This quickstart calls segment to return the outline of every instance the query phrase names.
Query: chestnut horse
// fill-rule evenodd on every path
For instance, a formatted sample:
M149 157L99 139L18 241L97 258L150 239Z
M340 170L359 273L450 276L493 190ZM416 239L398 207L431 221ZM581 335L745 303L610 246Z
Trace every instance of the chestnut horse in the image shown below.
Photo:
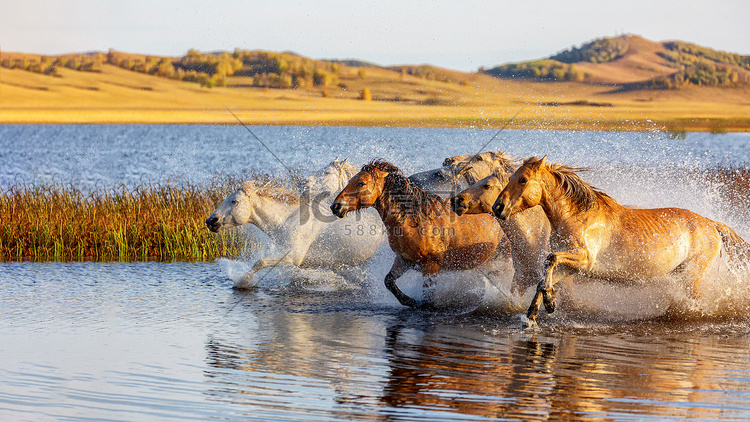
M500 221L501 226L510 243L514 270L511 290L515 295L520 296L530 287L536 284L542 276L541 270L544 260L549 252L550 224L541 207L533 207L523 212L515 214L507 220ZM494 173L480 180L450 199L453 211L460 215L469 214L492 213L492 206L515 169L509 165L495 168Z
M494 257L504 236L501 228L493 216L489 214L458 216L452 212L448 201L413 186L397 167L386 161L376 160L364 166L338 195L331 206L332 213L342 218L349 212L369 207L375 207L385 225L390 246L396 255L392 268L385 278L385 285L402 305L419 308L430 308L429 300L421 303L402 292L395 281L409 269L421 270L425 278L424 287L430 287L431 277L439 273L440 269L461 270L476 268Z
M681 208L639 209L625 207L604 193L593 188L576 174L577 169L558 164L546 164L546 156L541 159L529 158L513 175L493 205L494 216L504 220L514 214L538 205L542 207L551 225L551 252L544 262L545 278L538 283L537 291L527 312L527 325L535 325L541 301L549 313L555 311L556 283L569 275L579 272L591 277L618 282L649 281L653 282L664 276L676 275L684 281L694 297L698 297L702 283L706 281L724 249L735 262L746 259L750 246L728 226Z

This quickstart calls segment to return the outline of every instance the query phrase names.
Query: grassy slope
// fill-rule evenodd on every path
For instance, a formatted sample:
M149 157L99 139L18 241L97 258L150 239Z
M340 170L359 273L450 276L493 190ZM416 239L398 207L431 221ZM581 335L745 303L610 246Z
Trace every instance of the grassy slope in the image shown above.
M501 126L521 109L522 111L511 127L591 129L750 130L750 91L743 89L695 88L677 91L645 91L617 92L610 84L556 83L497 79L484 75L448 71L464 84L432 81L402 74L393 70L368 68L365 79L358 78L355 70L340 78L347 88L327 88L328 97L323 97L321 88L288 90L279 90L247 87L242 78L229 78L229 87L201 88L198 84L164 79L128 71L105 64L101 73L82 72L61 68L57 77L0 68L0 123L237 123L226 108L232 109L246 124L374 125L455 126ZM600 76L603 82L629 82L667 71L654 49L645 44L636 53L622 60L604 65L592 65L587 71ZM375 101L361 101L356 98L365 86L372 91Z

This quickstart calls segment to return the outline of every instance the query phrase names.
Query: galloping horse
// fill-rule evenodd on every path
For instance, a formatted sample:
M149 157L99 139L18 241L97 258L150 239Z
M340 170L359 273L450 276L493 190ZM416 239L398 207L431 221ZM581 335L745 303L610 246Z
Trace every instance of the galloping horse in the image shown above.
M555 284L566 276L579 272L592 277L619 282L650 280L673 274L682 277L695 297L699 295L701 286L720 257L722 247L733 260L746 259L750 246L728 226L681 208L639 209L625 207L604 193L591 187L576 174L577 169L558 164L546 164L546 156L541 159L529 158L513 175L493 205L493 213L501 220L537 205L542 207L552 227L551 244L553 252L544 261L545 277L538 285L537 291L527 312L527 325L535 325L542 300L548 313L554 312L556 293Z
M392 268L385 278L385 285L404 306L429 308L429 303L421 303L403 293L396 284L396 280L409 269L414 268L422 271L426 288L432 283L431 278L442 269L473 269L493 258L503 237L503 232L493 216L489 214L458 216L451 211L448 201L413 186L397 167L386 161L376 160L364 166L338 195L331 206L332 213L342 218L349 212L369 207L376 209L385 225L390 246L396 255Z
M256 226L270 237L281 248L277 255L261 258L253 266L251 271L235 283L235 288L248 288L254 285L252 278L255 272L270 266L289 265L304 267L334 267L359 264L372 257L384 239L382 224L379 217L373 212L365 212L357 216L343 220L336 219L319 209L329 195L344 186L357 169L346 161L334 160L330 165L302 182L303 196L274 182L265 183L247 182L238 190L228 196L205 222L212 232L249 223Z
M490 151L479 154L473 154L461 155L445 158L442 167L413 174L409 178L413 185L443 198L449 198L457 192L467 188L483 178L488 176L498 169L503 169L512 172L508 167L510 163L509 157L503 152Z
M542 267L544 260L549 253L550 224L541 207L534 207L514 215L507 220L501 220L500 224L510 243L514 270L511 290L515 295L520 296L530 287L537 283L542 276ZM492 213L492 206L500 193L506 185L516 167L510 165L511 161L507 158L507 164L496 169L494 173L480 180L451 198L451 205L454 212L459 215L469 214Z

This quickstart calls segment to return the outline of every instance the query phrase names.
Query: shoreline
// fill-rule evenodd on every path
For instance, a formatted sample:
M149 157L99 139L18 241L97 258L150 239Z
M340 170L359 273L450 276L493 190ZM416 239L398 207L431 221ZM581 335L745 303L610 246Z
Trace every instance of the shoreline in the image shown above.
M103 110L99 109L85 110L12 110L0 108L0 125L94 124L159 125L243 125L256 126L310 126L456 128L536 130L585 131L637 132L708 132L713 133L750 132L750 119L736 119L684 118L667 120L649 119L570 119L550 117L546 118L522 118L444 117L410 117L376 116L367 117L309 116L303 118L291 116L277 116L273 118L254 116L245 112L237 112L237 119L225 110L218 111L226 116L217 115L217 111L171 110L152 110L153 114L140 110ZM172 115L171 119L164 115Z

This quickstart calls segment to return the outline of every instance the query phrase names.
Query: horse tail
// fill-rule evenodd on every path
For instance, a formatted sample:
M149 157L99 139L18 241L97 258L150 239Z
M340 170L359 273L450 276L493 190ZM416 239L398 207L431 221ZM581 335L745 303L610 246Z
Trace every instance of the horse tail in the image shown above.
M750 260L750 243L747 242L732 229L725 224L718 222L714 222L715 226L721 237L725 249L732 260L739 264L747 264Z

